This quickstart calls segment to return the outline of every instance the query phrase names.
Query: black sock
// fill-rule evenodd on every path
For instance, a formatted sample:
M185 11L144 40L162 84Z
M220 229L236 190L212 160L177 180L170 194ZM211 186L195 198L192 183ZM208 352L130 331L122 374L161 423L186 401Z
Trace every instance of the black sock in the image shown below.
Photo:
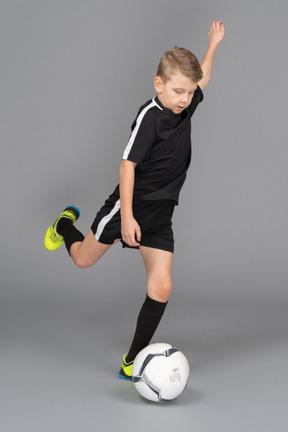
M156 301L152 299L147 295L139 314L137 321L136 329L130 349L126 357L126 362L128 363L134 360L137 354L144 348L148 345L154 334L163 315L168 302L164 303Z
M57 231L59 235L63 236L66 248L67 248L69 255L70 253L70 249L72 244L76 242L83 241L85 237L84 236L73 224L73 223L70 219L62 217L57 224Z

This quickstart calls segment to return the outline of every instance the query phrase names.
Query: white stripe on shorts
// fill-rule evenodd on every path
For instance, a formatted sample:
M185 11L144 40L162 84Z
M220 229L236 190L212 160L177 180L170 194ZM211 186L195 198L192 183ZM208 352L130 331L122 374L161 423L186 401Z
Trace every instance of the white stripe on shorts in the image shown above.
M107 223L110 221L120 208L120 199L118 199L113 208L109 214L102 218L98 225L95 237L98 241Z

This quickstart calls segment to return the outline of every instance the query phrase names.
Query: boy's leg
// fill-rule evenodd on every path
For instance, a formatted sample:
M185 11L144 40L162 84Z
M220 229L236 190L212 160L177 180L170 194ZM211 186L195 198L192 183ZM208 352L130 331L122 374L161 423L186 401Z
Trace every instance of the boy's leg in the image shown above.
M86 268L96 263L105 253L111 246L119 241L120 239L115 240L115 242L110 245L105 244L98 241L97 240L91 229L90 229L87 235L83 241L79 241L72 244L70 248L69 252L75 263L78 267L82 268Z
M171 275L172 271L173 253L158 249L148 247L140 246L140 249L146 269L147 275L147 296L143 304L138 316L136 328L131 346L127 355L124 356L119 375L122 378L132 380L132 367L134 359L139 352L148 345L156 330L164 313L172 288L172 279Z
M64 241L67 250L73 259L76 265L82 268L86 268L96 263L111 246L121 239L117 239L111 244L105 244L98 241L95 236L92 230L90 229L86 237L74 226L74 222L79 218L80 213L77 207L70 206L65 209L48 229L45 236L45 246L50 250L57 249Z
M136 329L130 349L125 359L127 363L131 362L142 349L148 345L153 336L164 313L172 288L172 279L171 275L172 271L173 253L163 250L140 246L140 249L146 269L147 275L147 296L145 301L138 316Z
M140 246L140 249L146 270L147 276L147 293L149 297L157 301L162 302L167 302L171 293L172 289L172 273L173 257L173 253L163 250L142 246Z

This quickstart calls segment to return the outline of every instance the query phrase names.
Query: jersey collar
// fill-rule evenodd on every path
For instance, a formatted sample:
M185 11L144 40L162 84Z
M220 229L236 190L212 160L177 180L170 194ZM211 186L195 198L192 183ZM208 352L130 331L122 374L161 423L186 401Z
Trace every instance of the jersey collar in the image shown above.
M153 99L154 103L156 103L156 104L159 108L160 109L164 112L168 114L172 117L176 117L179 118L179 115L183 114L183 112L187 111L185 110L181 113L177 114L173 113L173 111L163 106L163 105L160 101L157 95Z

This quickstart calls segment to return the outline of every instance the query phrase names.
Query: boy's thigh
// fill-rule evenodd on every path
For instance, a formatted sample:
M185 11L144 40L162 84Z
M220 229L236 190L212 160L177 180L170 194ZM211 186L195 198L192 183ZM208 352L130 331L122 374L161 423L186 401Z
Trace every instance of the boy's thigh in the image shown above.
M167 302L172 290L172 275L173 253L168 251L144 246L140 245L140 249L146 269L147 275L147 292L149 297L155 300L162 302Z
M171 278L173 261L173 253L169 251L139 245L140 251L143 259L147 274L148 278L165 278L163 277Z
M105 253L108 249L121 239L117 239L111 244L105 244L100 242L96 239L94 234L90 228L88 233L77 252L77 258L80 262L82 260L85 266L90 266L96 263Z

